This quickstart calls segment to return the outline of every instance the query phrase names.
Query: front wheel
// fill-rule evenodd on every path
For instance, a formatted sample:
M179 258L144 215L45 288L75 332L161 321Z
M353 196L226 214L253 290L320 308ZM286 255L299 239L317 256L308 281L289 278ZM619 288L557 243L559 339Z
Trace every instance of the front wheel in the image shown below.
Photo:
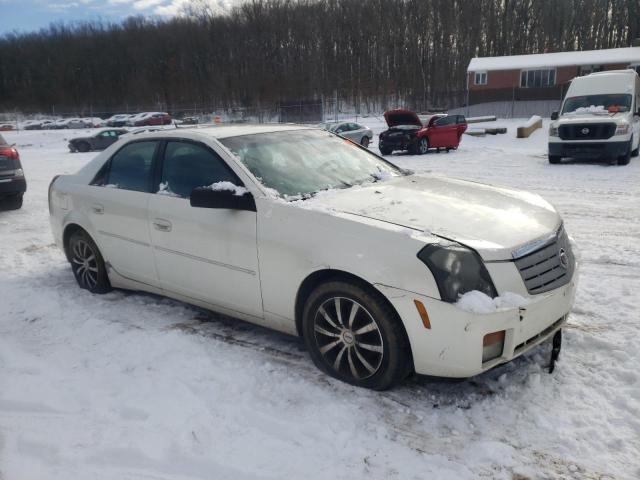
M102 256L96 244L86 232L82 231L78 231L73 233L69 241L68 249L69 257L74 275L79 286L91 292L100 294L109 292L112 289L107 275L106 266Z
M76 147L78 151L84 153L84 152L88 152L90 149L90 145L86 142L79 142Z
M618 165L626 165L630 163L630 159L632 154L632 151L633 139L631 139L627 152L623 155L618 157L617 161Z
M362 147L368 148L370 141L369 137L366 136L362 138L360 143Z
M392 155L391 154L393 150L389 148L381 147L379 147L380 152L383 156L390 155Z
M631 156L633 157L637 157L640 153L640 141L638 147L631 151ZM631 144L631 148L633 148L633 139L632 137Z
M21 208L23 204L23 194L19 194L8 197L4 200L5 204L7 210L17 210Z
M305 343L316 366L329 375L356 386L378 390L388 389L404 378L410 370L410 349L404 329L396 314L377 292L364 288L359 285L336 280L324 284L315 289L307 300L303 313L303 331Z
M429 146L427 138L420 138L416 144L415 147L415 154L422 155L427 153L428 151Z
M552 164L558 164L562 161L561 160L562 157L554 155L549 155L548 158L549 163Z

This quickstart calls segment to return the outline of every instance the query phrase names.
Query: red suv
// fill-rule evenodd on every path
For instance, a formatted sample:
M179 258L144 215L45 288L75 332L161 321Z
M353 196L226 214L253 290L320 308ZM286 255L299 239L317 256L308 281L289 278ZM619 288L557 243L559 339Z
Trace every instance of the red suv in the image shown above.
M402 109L386 111L384 116L389 129L379 134L379 149L382 155L388 155L397 150L407 150L413 154L425 154L431 148L451 150L458 148L462 134L467 130L467 123L464 115L456 115L438 114L425 116L422 120L415 112Z

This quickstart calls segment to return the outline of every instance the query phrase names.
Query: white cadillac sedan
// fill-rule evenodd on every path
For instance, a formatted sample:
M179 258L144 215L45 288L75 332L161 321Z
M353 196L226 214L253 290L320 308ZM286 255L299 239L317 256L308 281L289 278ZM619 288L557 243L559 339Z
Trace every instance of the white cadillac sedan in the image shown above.
M328 374L357 386L387 389L411 372L442 377L470 377L514 358L560 331L572 306L576 285L576 264L569 240L556 210L538 195L459 180L411 174L353 143L319 129L279 125L179 129L149 133L115 143L74 175L57 176L50 185L49 198L52 230L58 245L64 250L80 287L101 294L115 287L156 293L302 337L315 364Z

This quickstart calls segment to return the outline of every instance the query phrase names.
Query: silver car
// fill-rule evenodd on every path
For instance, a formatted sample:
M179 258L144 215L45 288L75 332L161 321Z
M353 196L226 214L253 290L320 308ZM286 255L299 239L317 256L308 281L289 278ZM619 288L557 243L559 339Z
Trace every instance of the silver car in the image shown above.
M369 145L373 137L373 133L370 128L353 122L325 122L321 126L326 130L337 134L367 148Z

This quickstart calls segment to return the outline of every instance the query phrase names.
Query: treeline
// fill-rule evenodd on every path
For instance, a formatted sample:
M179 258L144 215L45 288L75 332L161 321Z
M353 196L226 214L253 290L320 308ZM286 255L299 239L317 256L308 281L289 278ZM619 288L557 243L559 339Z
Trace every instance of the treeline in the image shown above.
M132 17L119 24L93 23L54 25L38 32L0 36L0 110L61 111L81 108L106 111L141 105L164 105L169 111L194 105L236 106L241 105L261 106L283 100L339 97L352 103L401 102L424 108L465 90L467 64L473 56L502 55L629 46L640 34L640 1L632 0L250 0L225 14L214 14L203 0L194 1L181 17L165 20Z

